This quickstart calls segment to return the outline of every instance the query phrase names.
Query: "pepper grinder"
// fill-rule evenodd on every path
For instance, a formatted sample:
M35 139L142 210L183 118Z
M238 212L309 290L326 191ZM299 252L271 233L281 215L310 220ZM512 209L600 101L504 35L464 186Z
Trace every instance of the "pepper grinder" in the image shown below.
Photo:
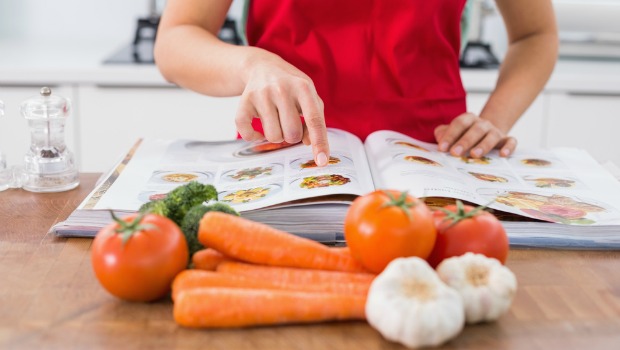
M78 186L79 182L78 174L73 155L66 147L64 133L66 120L70 114L70 100L57 95L53 95L50 87L43 87L40 92L40 96L36 96L24 101L21 105L21 113L28 122L31 135L31 145L24 158L24 167L22 177L22 189L34 192L59 192L69 190Z

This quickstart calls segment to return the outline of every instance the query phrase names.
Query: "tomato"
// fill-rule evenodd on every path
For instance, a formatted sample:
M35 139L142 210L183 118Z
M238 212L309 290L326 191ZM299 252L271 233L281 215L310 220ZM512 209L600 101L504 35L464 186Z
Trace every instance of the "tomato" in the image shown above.
M432 251L436 235L432 211L420 200L407 194L392 190L380 190L359 197L354 201L348 210L345 218L344 229L345 239L353 256L368 270L375 273L380 273L394 258L415 256L426 259Z
M153 214L148 214L140 218L136 215L132 215L121 220L115 218L115 222L101 229L97 234L92 245L91 259L95 275L103 287L114 296L131 301L153 301L166 296L170 289L173 278L188 266L189 254L187 244L184 236L178 226L168 218Z
M442 208L450 213L439 210L434 212L437 229L437 238L433 251L428 260L431 266L436 267L443 260L450 257L463 255L467 252L479 253L491 258L495 258L503 264L506 260L509 249L509 241L506 233L500 221L492 214L479 208L479 209L457 202L457 205L449 205Z

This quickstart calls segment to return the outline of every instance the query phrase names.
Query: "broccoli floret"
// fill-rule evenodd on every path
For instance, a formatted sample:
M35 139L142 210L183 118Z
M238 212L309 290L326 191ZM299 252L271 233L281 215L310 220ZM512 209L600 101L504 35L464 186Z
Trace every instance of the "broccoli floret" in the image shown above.
M156 214L158 215L167 217L169 212L168 208L164 202L163 200L155 200L143 204L139 209L140 214L141 213L149 213Z
M181 229L186 238L191 257L197 251L204 248L202 244L199 242L197 237L200 221L205 214L210 211L217 211L231 214L239 216L238 212L227 204L219 202L207 205L198 204L192 207L185 216L182 222Z
M217 192L214 186L210 185L206 185L195 181L192 181L171 191L163 200L168 210L168 217L180 226L185 215L194 206L210 200L217 200Z

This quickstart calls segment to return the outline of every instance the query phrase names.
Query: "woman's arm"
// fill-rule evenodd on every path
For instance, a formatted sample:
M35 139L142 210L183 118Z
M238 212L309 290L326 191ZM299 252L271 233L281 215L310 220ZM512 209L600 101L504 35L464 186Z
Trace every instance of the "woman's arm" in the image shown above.
M543 88L551 74L557 58L558 46L557 28L551 0L496 0L498 8L504 19L507 31L509 43L508 50L500 68L498 80L495 89L489 98L479 117L469 113L457 117L451 124L438 127L435 134L441 150L457 155L464 154L468 149L471 157L479 157L498 147L502 156L509 156L516 147L516 140L506 135L518 119L526 110Z
M235 122L241 137L249 141L262 139L263 135L252 129L251 122L255 116L261 119L266 139L276 143L283 142L296 143L303 139L304 143L312 144L315 160L319 166L326 165L329 158L329 150L322 103L310 78L275 54L256 47L230 45L218 39L217 35L230 8L231 0L169 0L161 20L155 47L155 61L162 75L168 80L180 86L204 94L215 96L227 96L242 95ZM301 122L300 115L304 116L306 128Z

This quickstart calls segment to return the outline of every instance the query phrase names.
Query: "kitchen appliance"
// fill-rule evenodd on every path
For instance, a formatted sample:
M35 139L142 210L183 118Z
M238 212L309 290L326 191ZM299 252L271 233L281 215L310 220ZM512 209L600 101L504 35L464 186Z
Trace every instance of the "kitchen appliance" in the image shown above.
M564 59L616 60L620 60L620 0L554 0L553 3L557 21L560 39L559 56Z
M21 105L20 111L23 117L27 120L31 135L31 144L24 158L24 164L21 176L21 185L23 189L34 192L60 192L75 188L79 185L78 173L72 152L67 149L64 136L66 118L69 117L71 109L69 100L57 95L53 95L50 87L43 87L40 92L40 96L36 96L26 100Z
M489 16L493 15L495 11L494 6L485 0L471 0L466 6L466 12L463 21L467 21L467 26L468 34L466 38L467 42L461 54L460 63L460 67L471 68L495 68L499 66L499 60L493 52L489 43L483 41L485 20Z
M162 5L157 1L154 0L150 2L149 16L137 19L136 28L132 43L122 48L104 61L104 64L154 64L154 55L153 50L162 11ZM220 39L231 44L240 45L242 41L237 29L235 20L227 17L218 35Z

